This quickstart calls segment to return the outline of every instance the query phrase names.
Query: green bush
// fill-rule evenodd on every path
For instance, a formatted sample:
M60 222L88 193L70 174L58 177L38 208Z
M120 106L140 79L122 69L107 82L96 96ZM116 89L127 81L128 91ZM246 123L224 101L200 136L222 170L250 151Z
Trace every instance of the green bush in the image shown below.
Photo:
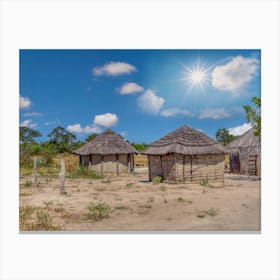
M87 207L89 211L88 216L96 221L99 221L106 217L108 217L108 215L111 211L111 209L107 204L103 203L98 203L96 204L92 203Z
M30 187L32 184L32 182L28 180L26 180L24 184L25 187Z
M152 182L154 183L158 183L162 182L162 177L160 176L156 176L152 178Z

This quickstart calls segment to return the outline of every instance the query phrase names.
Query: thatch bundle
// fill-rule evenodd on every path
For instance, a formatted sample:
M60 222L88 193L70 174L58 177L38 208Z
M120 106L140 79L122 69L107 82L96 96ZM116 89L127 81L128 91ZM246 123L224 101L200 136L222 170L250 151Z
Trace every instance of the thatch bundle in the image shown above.
M172 153L176 153L186 155L221 154L225 154L229 152L226 149L218 143L203 133L188 126L184 125L158 140L150 144L143 154L152 155L162 155Z
M73 152L74 153L80 155L89 155L93 154L104 155L127 154L137 154L137 151L123 139L120 135L116 134L113 130L109 129L107 129L107 130L99 135L94 139L87 143L83 146Z

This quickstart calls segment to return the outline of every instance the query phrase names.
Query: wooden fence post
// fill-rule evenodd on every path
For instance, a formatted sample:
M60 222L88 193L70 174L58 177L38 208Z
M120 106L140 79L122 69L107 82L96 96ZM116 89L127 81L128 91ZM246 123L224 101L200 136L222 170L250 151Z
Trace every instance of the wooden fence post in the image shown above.
M34 158L33 174L34 176L34 186L37 187L38 186L38 182L37 169L37 158Z
M65 195L68 193L65 190L65 164L64 159L61 159L61 172L59 173L60 185L60 193L61 195Z

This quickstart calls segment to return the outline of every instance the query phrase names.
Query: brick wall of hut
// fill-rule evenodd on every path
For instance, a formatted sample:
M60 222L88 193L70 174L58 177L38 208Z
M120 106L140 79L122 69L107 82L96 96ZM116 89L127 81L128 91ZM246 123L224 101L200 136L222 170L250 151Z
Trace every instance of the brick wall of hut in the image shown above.
M253 158L255 157L256 163L256 171L255 175L261 176L261 146L250 146L248 147L242 147L238 149L233 149L233 152L231 153L230 160L230 171L233 172L243 174L250 175L251 173L249 165L251 165L250 162L252 163ZM235 165L240 165L238 166Z
M120 173L124 173L128 172L129 168L133 170L133 155L121 154L117 155L105 155L103 156L99 155L81 156L81 165L85 166L89 166L89 162L91 162L90 164L90 168L95 171L103 174L106 173L110 173L115 174Z
M193 156L177 154L162 155L164 156L152 155L148 155L149 165L149 169L150 179L156 176L161 176L163 180L172 181L182 181L192 183L197 183L210 184L214 186L223 186L224 182L224 155L201 155Z

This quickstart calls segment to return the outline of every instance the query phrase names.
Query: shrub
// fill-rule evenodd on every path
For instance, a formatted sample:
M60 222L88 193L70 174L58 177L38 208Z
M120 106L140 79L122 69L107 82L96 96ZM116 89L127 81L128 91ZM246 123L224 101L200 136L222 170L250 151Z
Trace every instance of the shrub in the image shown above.
M25 187L30 187L32 184L32 182L28 180L26 180L24 184Z
M152 182L155 183L160 183L162 181L162 177L160 176L156 176L152 178Z
M111 211L111 209L107 204L103 203L98 203L96 204L92 203L87 207L89 211L89 212L88 216L96 221L99 221L106 217L108 217L108 215Z
M208 184L208 179L203 179L201 180L200 181L200 185L205 186L209 185Z
M185 199L184 199L180 197L179 198L178 197L176 201L180 203L181 202L185 202Z
M39 210L37 211L36 212L36 222L34 226L34 229L37 230L56 230L60 228L52 224L52 219L48 212L46 212L43 210Z
M218 213L217 214L218 209L210 208L210 209L202 211L197 212L196 216L199 218L206 218L204 217L209 216L213 217L217 215Z

